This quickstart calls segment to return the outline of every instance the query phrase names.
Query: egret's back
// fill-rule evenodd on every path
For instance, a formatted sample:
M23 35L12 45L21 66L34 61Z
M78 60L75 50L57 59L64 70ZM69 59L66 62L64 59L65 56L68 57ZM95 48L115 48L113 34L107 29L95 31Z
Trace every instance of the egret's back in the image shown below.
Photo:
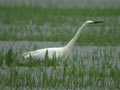
M24 53L23 55L25 58L29 58L32 57L34 59L38 59L42 60L45 59L46 52L48 52L48 56L51 60L54 54L58 60L58 58L64 58L65 57L64 54L65 56L64 52L64 48L62 47L58 47L60 48L49 48L41 49L29 52Z

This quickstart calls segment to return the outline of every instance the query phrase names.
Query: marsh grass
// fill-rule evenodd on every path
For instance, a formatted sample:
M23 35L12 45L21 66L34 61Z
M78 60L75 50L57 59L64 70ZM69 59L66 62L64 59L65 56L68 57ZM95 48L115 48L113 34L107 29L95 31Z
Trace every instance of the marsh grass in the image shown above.
M84 8L78 9L80 8L62 8L64 9L58 8L51 8L25 7L18 7L14 8L4 7L0 7L0 12L2 13L0 16L0 40L8 40L6 41L12 40L16 41L18 40L37 41L58 41L67 42L73 37L76 32L76 31L81 25L83 23L87 20L102 20L105 22L102 24L96 25L92 25L87 28L83 31L78 40L77 43L81 45L86 45L90 44L95 45L119 45L120 38L118 38L120 33L120 27L119 16L120 14L119 9L116 9L108 8L101 10L103 9L96 8L92 9Z
M90 52L85 51L84 53L80 51L74 50L72 57L65 60L56 60L54 57L51 61L47 56L46 52L46 57L44 61L34 60L31 58L26 60L21 56L23 51L25 51L24 48L17 50L13 50L14 45L6 52L4 47L0 52L0 90L5 90L3 89L9 90L9 89L13 90L17 90L19 89L23 90L32 89L50 89L54 90L59 89L71 89L75 90L76 89L80 90L84 89L93 90L106 90L104 89L113 90L120 89L120 51L115 48L111 48L108 50L107 48L101 49L103 48L96 48ZM0 6L0 40L3 41L32 41L59 41L65 43L69 41L74 35L81 24L87 20L103 20L105 24L97 25L92 25L87 28L83 31L78 40L76 44L83 45L120 45L120 39L119 37L120 33L120 12L119 8L106 8L102 9L98 8L57 8L53 7L47 8L33 7L29 6L29 7L23 5L22 7L14 7ZM38 46L36 45L31 49L31 45L29 45L27 50L33 50L38 49Z
M73 54L73 59L71 60L56 60L55 58L51 60L50 61L46 55L46 57L44 61L34 60L31 58L26 61L21 57L22 58L18 58L17 54L14 53L11 47L4 56L0 56L0 62L5 62L5 64L1 64L0 73L0 88L3 89L7 88L12 89L28 88L31 89L35 88L42 89L84 89L82 88L87 89L89 88L92 89L118 89L120 88L120 81L119 76L120 78L120 73L119 64L120 66L119 58L118 54L120 53L116 54L116 61L114 53L116 52L116 49L111 49L108 51L107 49L101 50L103 49L96 49L91 53L93 54L86 54L85 56L81 55L80 58L76 58L80 55ZM9 61L8 59L9 57Z

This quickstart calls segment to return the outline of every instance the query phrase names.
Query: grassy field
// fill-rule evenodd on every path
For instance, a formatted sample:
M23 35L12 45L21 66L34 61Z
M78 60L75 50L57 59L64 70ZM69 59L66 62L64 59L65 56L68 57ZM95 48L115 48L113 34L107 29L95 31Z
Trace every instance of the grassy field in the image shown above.
M50 6L45 8L36 6L32 7L32 6L18 6L13 7L5 6L0 4L0 62L0 90L26 90L31 89L40 90L38 89L44 90L48 89L55 90L63 90L70 89L77 90L75 89L82 90L119 90L120 88L120 37L119 39L120 31L120 9L118 8L103 8L82 8L76 7L68 8L69 4L68 3L65 9L65 3L63 8L55 7ZM54 59L50 60L46 57L45 61L34 60L30 59L26 60L22 57L22 52L34 50L41 48L55 46L62 46L66 44L75 34L77 30L86 20L92 20L96 21L99 20L103 20L104 22L103 24L95 25L91 25L81 32L80 36L76 43L78 44L74 48L70 57L66 60L58 60ZM45 43L41 43L45 41Z
M87 8L83 9L75 8L67 8L63 9L57 8L39 8L35 7L31 8L25 7L18 7L14 8L0 7L0 13L1 11L0 18L0 40L8 40L6 41L12 40L16 41L18 40L37 41L59 41L66 42L70 40L76 32L77 30L81 25L83 23L87 20L103 20L104 22L104 24L98 25L94 25L90 26L84 30L81 34L79 40L76 42L81 45L86 45L90 44L95 45L118 45L120 44L120 40L119 36L120 32L120 17L119 19L120 14L119 9L106 9L102 10L97 8L93 9L89 9Z

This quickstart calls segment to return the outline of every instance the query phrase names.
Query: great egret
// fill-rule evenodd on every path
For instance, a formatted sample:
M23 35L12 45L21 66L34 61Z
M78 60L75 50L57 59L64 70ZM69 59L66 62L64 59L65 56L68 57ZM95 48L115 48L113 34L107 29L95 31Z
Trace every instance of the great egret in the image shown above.
M42 60L45 59L46 52L47 52L49 60L50 59L52 59L55 53L55 55L56 59L60 59L58 58L62 59L66 59L69 55L75 43L79 36L81 31L87 26L90 24L102 23L104 21L94 21L88 20L84 23L83 23L81 27L80 27L75 35L66 46L62 47L47 48L37 50L33 51L27 52L23 54L24 58L28 58L32 57L34 59L38 59Z

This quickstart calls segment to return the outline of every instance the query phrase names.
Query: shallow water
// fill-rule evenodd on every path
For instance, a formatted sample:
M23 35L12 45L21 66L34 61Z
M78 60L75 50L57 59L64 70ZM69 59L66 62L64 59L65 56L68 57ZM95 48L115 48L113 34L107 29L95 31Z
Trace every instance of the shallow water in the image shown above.
M4 51L7 52L11 47L15 52L16 50L19 54L19 50L22 49L23 52L28 51L30 51L34 49L34 50L39 49L45 48L48 47L61 46L62 46L60 42L34 42L30 41L32 42L26 41L0 41L0 52L4 47Z

